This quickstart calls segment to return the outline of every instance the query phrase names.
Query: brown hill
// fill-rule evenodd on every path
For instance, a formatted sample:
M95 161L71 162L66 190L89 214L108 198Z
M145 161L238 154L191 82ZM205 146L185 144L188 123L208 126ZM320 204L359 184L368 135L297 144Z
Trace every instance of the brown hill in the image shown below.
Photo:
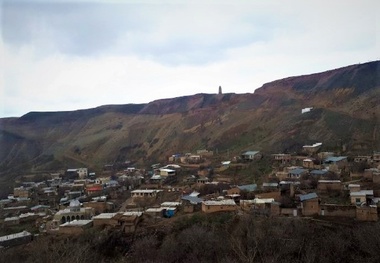
M179 152L189 152L205 148L219 152L228 151L231 155L247 149L256 149L269 152L298 151L303 144L322 141L326 149L337 149L345 145L348 152L372 151L380 148L379 142L380 86L380 62L376 61L304 76L292 77L268 83L251 94L199 94L177 98L158 100L147 104L109 105L91 109L68 112L31 112L19 118L0 118L0 168L3 179L28 171L57 169L76 165L92 167L100 167L105 163L129 160L152 162L163 160L171 154ZM301 114L301 108L314 107L310 113Z

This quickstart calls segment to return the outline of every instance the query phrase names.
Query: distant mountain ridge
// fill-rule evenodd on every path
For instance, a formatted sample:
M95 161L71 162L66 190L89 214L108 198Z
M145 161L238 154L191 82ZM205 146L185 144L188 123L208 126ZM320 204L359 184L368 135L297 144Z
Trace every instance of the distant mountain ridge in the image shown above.
M41 170L53 170L61 167L78 166L99 167L105 163L127 160L148 162L163 160L172 153L193 151L204 148L238 154L241 150L253 149L268 152L293 152L299 150L303 144L322 141L327 149L341 148L343 144L349 153L371 151L380 148L379 142L380 98L380 61L349 66L320 73L286 78L265 84L253 93L243 94L199 94L175 98L158 100L145 104L107 105L91 109L63 112L30 112L19 118L0 118L0 169L2 178L12 178L18 174ZM314 110L306 114L301 114L301 109L312 106Z

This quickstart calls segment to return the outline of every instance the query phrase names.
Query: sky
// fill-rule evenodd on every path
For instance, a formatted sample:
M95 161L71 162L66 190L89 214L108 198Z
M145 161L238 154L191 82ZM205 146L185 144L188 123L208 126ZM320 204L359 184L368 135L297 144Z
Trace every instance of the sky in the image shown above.
M203 93L217 93L220 85L225 93L252 93L265 83L287 77L315 73L353 64L363 63L380 59L380 0L282 0L228 0L157 1L63 0L0 0L1 41L0 39L0 117L19 117L31 111L64 111L90 108L110 104L146 103L154 100Z

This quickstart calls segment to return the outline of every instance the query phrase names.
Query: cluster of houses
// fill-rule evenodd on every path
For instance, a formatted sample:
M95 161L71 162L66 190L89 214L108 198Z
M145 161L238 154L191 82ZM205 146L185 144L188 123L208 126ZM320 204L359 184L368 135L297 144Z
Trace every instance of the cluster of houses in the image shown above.
M114 229L129 233L134 232L141 222L153 222L162 221L182 214L227 212L248 213L265 216L318 217L343 217L359 221L378 221L380 193L380 153L375 151L372 155L355 157L352 162L345 156L338 156L329 152L319 152L322 143L304 146L306 156L295 156L283 153L271 155L273 172L264 177L261 183L241 184L232 182L228 170L234 161L224 161L220 165L226 173L211 176L211 169L199 169L196 176L184 168L189 164L194 168L194 164L213 157L212 151L200 150L196 154L174 155L169 158L169 165L154 164L149 171L142 170L131 167L114 172L109 176L96 176L85 168L69 169L63 174L41 182L24 182L19 186L14 188L13 194L6 199L0 200L0 219L3 227L17 226L26 223L34 224L40 232L54 234L78 234L92 227ZM25 231L21 233L0 237L0 244L5 241L5 246L31 240L29 233ZM261 151L245 151L239 157L240 161L253 163L263 158ZM361 173L353 173L347 178L342 175L350 172L350 165L356 162L366 162L369 168L364 169ZM120 193L127 192L131 196L118 207L109 200L116 200Z

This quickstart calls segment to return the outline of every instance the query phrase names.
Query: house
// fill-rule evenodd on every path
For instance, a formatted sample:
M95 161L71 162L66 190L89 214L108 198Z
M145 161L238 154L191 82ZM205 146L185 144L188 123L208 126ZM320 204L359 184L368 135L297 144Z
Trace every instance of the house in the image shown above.
M357 156L355 157L354 158L354 162L357 163L370 162L372 160L372 156Z
M172 169L165 168L161 168L160 170L159 168L159 175L162 177L174 176L176 175L176 171Z
M321 148L322 144L320 141L319 143L317 143L310 145L305 145L303 146L303 150L309 154L311 154L315 153Z
M221 212L229 212L236 211L238 207L237 206L235 202L231 199L224 199L226 200L208 201L203 201L202 204L202 212L206 213Z
M374 172L372 175L372 179L373 183L380 184L380 172Z
M350 197L351 203L357 205L366 204L370 204L371 202L371 200L374 196L373 190L361 190L357 192L352 192L350 193Z
M364 221L377 222L378 220L377 206L375 205L371 205L367 206L357 206L356 209L356 219L359 221Z
M243 161L250 161L257 160L262 158L262 154L258 151L246 151L241 154L241 157Z
M262 188L265 191L273 191L278 190L279 186L279 184L277 183L263 183Z
M271 205L274 201L274 199L272 198L268 198L264 199L260 198L256 198L253 200L242 200L240 201L240 205L243 210L250 210L252 209L254 213L264 215L270 215L271 209Z
M0 237L0 247L10 247L19 245L26 244L32 241L33 240L33 236L30 232L24 231L21 232L12 234Z
M156 198L157 194L163 190L150 189L146 189L144 190L136 189L138 190L133 190L131 193L131 195L133 199L138 198Z
M320 193L327 193L331 191L333 191L340 192L342 189L342 184L340 180L318 180L317 188Z
M117 213L102 213L92 218L94 227L101 226L116 226L118 225L118 221L119 220L115 219L115 215L117 215Z
M310 170L310 175L317 178L324 177L327 175L328 175L329 172L326 170L312 170L311 172Z
M273 157L275 161L282 163L286 163L291 161L291 156L290 154L286 154L280 153L282 154L272 154L272 158Z
M99 184L91 184L93 185L88 185L86 186L86 190L87 194L91 196L98 195L102 194L103 192L103 185Z
M307 216L317 215L319 214L320 206L320 201L316 193L308 193L310 194L300 195L299 194L299 198L301 203L302 215Z
M29 198L31 195L32 189L31 187L27 187L21 186L22 187L18 187L14 188L13 195L16 199L18 197L21 198Z
M373 152L373 154L372 159L373 163L378 164L380 163L380 152Z
M189 194L191 195L184 196L181 198L182 202L182 208L185 213L191 213L195 211L200 211L201 209L201 205L203 201L203 199L198 197L195 195Z
M350 192L350 193L355 192L359 192L361 190L361 186L358 184L349 184L347 187Z
M324 165L330 168L329 169L329 170L336 171L340 169L342 169L348 166L347 156L340 156L336 157L334 156L330 156L332 157L327 157L324 161Z
M374 173L376 177L380 172L380 170L376 168L368 168L370 169L365 169L363 175L363 177L371 181L373 181L373 179Z
M94 210L94 214L98 214L107 212L108 211L112 211L114 208L114 204L111 202L102 201L101 198L102 197L99 197L99 201L96 201L84 202L83 205L85 208L91 208Z
M209 182L209 178L207 177L201 177L197 179L197 183L200 184L204 184Z
M8 217L4 218L3 223L4 226L10 226L19 225L20 223L20 218L17 216L13 217Z
M290 170L288 173L288 178L296 179L300 179L302 176L307 174L308 172L308 170L301 168L297 168Z
M120 212L119 214L115 216L118 218L119 224L121 226L124 233L131 233L135 231L137 226L141 220L143 213L138 211L128 211L120 215Z
M154 218L160 218L164 216L164 212L165 208L161 207L154 207L150 208L147 208L144 213L147 215L149 215L153 217Z
M75 235L83 233L86 229L91 228L93 225L93 221L91 220L73 220L75 221L70 221L60 225L59 228L59 233L64 234Z

